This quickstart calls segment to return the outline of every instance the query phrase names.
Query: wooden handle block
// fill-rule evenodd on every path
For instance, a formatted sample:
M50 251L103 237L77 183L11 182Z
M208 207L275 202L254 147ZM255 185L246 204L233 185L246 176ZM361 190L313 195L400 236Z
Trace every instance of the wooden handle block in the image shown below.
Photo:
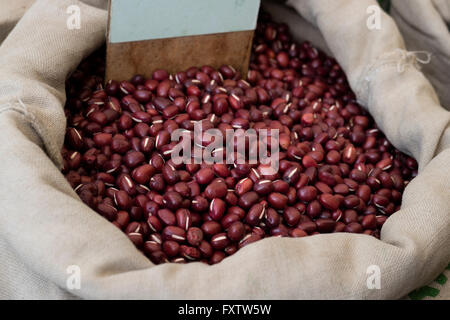
M254 31L260 4L260 0L109 0L109 13L107 37L106 80L127 80L136 74L141 74L149 78L156 69L165 69L171 73L184 71L190 67L200 67L206 65L217 68L223 65L230 65L241 72L244 79L247 74Z
M225 33L192 36L121 43L107 43L107 57L106 80L126 80L138 73L150 78L153 71L159 69L165 69L172 73L183 71L193 66L199 67L207 65L217 68L225 64L233 66L237 70L241 71L243 77L246 78L247 74L254 31L240 31Z

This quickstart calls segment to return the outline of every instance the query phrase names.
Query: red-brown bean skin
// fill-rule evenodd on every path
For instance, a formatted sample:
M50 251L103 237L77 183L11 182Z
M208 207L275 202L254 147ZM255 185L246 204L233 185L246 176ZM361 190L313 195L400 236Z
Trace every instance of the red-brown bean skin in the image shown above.
M220 232L222 228L221 227L221 226L218 222L214 221L206 221L201 227L201 228L205 235L210 236L212 236Z
M244 237L245 233L245 227L243 223L239 221L237 221L230 225L227 231L227 235L230 240L233 241L239 241Z
M280 193L276 192L269 194L268 199L268 201L273 208L279 210L283 209L286 207L288 198L284 195Z
M194 227L190 228L189 228L186 235L187 239L188 242L193 246L199 246L203 240L203 232L200 228Z

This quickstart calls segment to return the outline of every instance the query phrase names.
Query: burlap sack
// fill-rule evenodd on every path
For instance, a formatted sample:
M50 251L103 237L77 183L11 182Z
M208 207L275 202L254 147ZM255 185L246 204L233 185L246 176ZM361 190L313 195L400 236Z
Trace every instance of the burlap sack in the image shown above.
M25 12L32 4L34 0L17 0L13 1L1 0L0 3L0 44L8 34L14 27L19 19L22 17Z
M391 217L383 227L380 240L368 236L345 234L321 235L299 239L269 238L246 247L217 265L211 266L200 263L154 265L136 249L122 232L82 203L59 171L61 160L59 153L65 132L64 103L64 80L80 61L104 41L106 12L74 0L37 0L0 47L0 244L0 298L82 298L157 299L168 298L197 299L284 298L288 299L359 298L399 298L417 287L428 283L442 271L450 259L450 114L439 105L437 96L424 76L410 64L391 53L404 48L403 42L391 18L382 13L382 30L370 31L366 28L366 7L376 4L374 0L313 0L291 1L296 10L323 34L328 46L347 72L350 81L360 100L374 116L382 129L396 147L418 159L421 174L405 188L402 210ZM82 13L81 29L70 30L66 28L66 7L72 4L79 5ZM368 271L373 264L381 270L381 289L369 289L367 285ZM73 290L66 286L75 265L81 272L81 287ZM399 66L403 66L403 72L398 72Z
M429 63L423 65L423 71L435 88L444 107L450 110L450 33L449 29L450 23L450 0L392 0L391 13L399 28L405 40L406 46L410 51L423 51L431 53L431 59Z

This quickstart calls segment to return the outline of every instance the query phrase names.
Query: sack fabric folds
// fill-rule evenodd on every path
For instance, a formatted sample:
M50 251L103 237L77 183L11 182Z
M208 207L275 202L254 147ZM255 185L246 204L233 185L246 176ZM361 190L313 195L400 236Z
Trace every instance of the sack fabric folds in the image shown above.
M412 290L433 280L450 262L450 113L440 106L437 95L430 84L411 59L405 59L404 43L394 22L388 15L381 13L381 30L369 30L366 25L368 7L377 3L373 0L292 0L288 3L296 10L299 20L320 32L327 46L343 67L360 102L373 116L394 146L419 160L419 175L405 189L402 208L387 221L381 232L381 241L369 236L350 234L326 234L298 239L284 238L268 238L246 247L217 265L211 266L202 263L154 265L140 253L121 231L82 203L60 171L61 161L60 151L63 144L66 123L63 108L65 100L64 81L80 62L104 42L107 14L106 10L75 0L36 0L0 46L0 298L182 299L357 299L400 298ZM67 9L71 5L78 5L81 11L81 28L71 30L66 27ZM370 289L367 284L368 272L373 265L380 267L381 289ZM80 288L70 289L72 265L80 272ZM296 28L296 20L292 19L291 28Z
M450 29L450 0L392 0L391 14L398 26L405 40L406 46L410 51L416 51L423 56L427 51L431 56L429 63L424 64L422 70L437 91L442 105L450 111Z

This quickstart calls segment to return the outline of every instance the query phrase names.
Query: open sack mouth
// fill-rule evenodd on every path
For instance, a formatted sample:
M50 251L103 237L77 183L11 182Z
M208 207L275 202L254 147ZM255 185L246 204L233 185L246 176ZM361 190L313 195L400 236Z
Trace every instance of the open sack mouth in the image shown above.
M218 70L205 66L170 75L164 70L156 70L150 80L138 74L128 81L110 81L103 87L104 62L100 51L83 62L67 83L68 100L66 107L68 126L63 154L65 161L63 172L84 202L125 232L133 243L155 263L197 261L217 263L243 246L269 236L300 237L322 233L339 232L363 233L377 237L383 224L389 216L399 209L404 186L417 174L417 162L395 149L379 130L370 115L359 106L343 72L336 61L307 43L293 43L287 25L273 22L268 14L261 14L254 40L250 69L246 80L231 66L223 66ZM270 164L251 158L253 146L267 149L266 140L249 143L248 134L236 135L235 129L248 130L258 133L277 130L276 142L269 143ZM227 143L205 150L212 129L216 142L232 133L231 146ZM174 162L174 149L190 141L181 158ZM181 143L173 138L184 135Z
M216 264L246 245L267 237L297 237L336 232L364 233L379 238L382 224L400 208L403 189L417 174L417 162L394 148L379 129L370 115L359 106L344 73L336 61L306 42L299 44L293 42L287 24L273 22L269 14L261 13L253 44L250 68L246 79L231 66L223 66L217 70L208 66L196 67L174 74L161 70L154 71L152 78L137 75L128 81L109 81L103 86L104 62L103 49L85 60L67 82L68 99L65 109L68 119L68 127L63 152L64 174L83 202L124 231L135 245L155 263L199 261ZM173 159L175 149L182 149L184 141L183 158ZM251 158L260 148L265 150L261 157ZM269 140L258 139L265 130ZM225 138L231 132L232 139L226 143ZM212 141L221 143L208 149ZM250 129L255 135L254 141L248 133Z

